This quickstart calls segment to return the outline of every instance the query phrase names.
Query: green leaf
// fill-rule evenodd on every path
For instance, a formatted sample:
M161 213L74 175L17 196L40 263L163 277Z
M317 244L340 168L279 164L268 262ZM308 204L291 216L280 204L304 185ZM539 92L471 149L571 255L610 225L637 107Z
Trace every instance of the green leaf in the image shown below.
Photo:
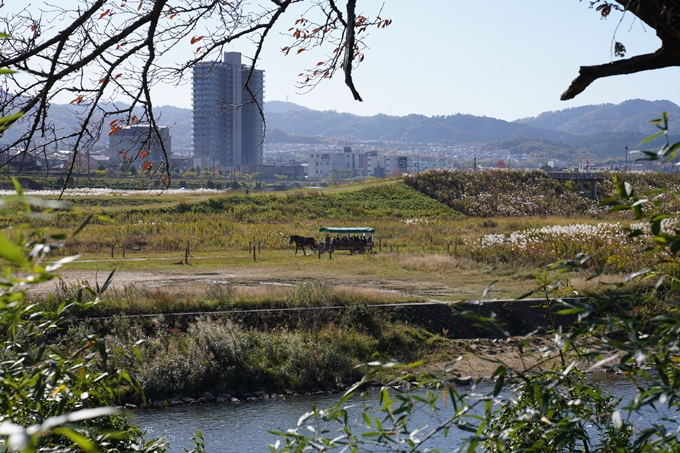
M649 142L659 137L664 135L665 131L661 131L647 137L641 141L638 145L638 146Z
M504 381L506 375L507 369L505 366L502 365L497 368L492 376L492 379L497 377L496 382L494 387L493 396L498 396L503 389Z
M64 436L68 438L76 444L81 449L87 452L95 453L100 451L97 447L93 441L82 435L78 433L72 429L67 427L59 427L52 430L55 434Z
M15 265L20 267L24 267L28 264L27 260L20 247L10 241L4 234L0 233L0 259L3 259Z

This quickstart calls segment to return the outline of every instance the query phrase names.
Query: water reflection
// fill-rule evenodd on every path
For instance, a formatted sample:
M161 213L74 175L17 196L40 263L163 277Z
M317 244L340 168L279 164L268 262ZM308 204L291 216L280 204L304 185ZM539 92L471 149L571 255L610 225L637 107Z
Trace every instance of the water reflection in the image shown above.
M134 413L134 421L147 430L149 437L165 436L170 443L169 453L180 453L191 446L190 439L196 430L200 430L204 435L207 453L252 452L268 452L267 444L275 442L278 438L267 431L274 429L285 430L296 426L300 416L310 410L313 404L320 408L330 407L337 401L340 394L311 397L290 397L285 400L271 400L234 405L216 406L199 406L161 410L138 411ZM622 398L625 405L635 394L635 390L626 380L601 373L596 373L590 376L600 387ZM447 439L440 438L427 443L430 448L451 448L461 442L462 437L470 435L461 431L452 430ZM627 421L641 427L647 426L661 416L651 408L646 408L639 414L633 414ZM428 409L424 408L415 414L411 427L427 425L433 426L442 421L439 417L433 418ZM362 403L357 397L355 404L354 415L358 420ZM478 389L480 393L486 393L492 390L491 384L485 384ZM372 392L369 396L373 405L377 405L378 392ZM446 409L438 415L443 418L447 416Z

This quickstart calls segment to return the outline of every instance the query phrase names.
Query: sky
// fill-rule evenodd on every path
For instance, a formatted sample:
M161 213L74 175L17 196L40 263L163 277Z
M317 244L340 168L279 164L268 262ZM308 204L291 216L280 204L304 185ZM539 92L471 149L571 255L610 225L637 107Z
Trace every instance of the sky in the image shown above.
M274 32L258 67L265 70L266 101L285 100L318 110L334 110L366 116L382 113L401 116L415 113L429 116L461 113L511 120L537 115L541 112L591 104L615 103L638 98L650 100L667 99L680 105L680 67L598 80L573 101L560 101L559 97L577 75L579 66L607 63L612 60L612 41L614 37L625 45L629 56L656 51L660 43L653 30L649 29L632 15L613 15L603 21L595 10L588 8L589 1L565 0L493 0L475 1L453 0L385 0L381 17L393 19L393 23L385 29L371 31L365 61L355 74L355 83L365 102L354 102L340 75L309 92L301 95L295 86L300 70L314 65L321 55L282 55L279 49L289 43L289 39ZM381 1L359 0L360 11L373 17L383 4ZM190 106L190 85L184 97L166 101L171 105ZM296 18L290 15L284 29ZM241 51L236 44L232 50Z
M355 73L355 83L365 102L354 101L340 73L308 93L301 93L296 87L299 73L323 58L325 52L306 52L284 56L280 50L292 41L281 33L291 27L302 9L293 10L270 35L257 68L265 70L265 101L285 100L317 110L333 110L367 116L382 114L403 116L414 113L430 116L461 113L511 120L538 115L543 112L590 104L619 103L628 99L667 100L680 104L680 67L602 79L595 82L574 100L560 102L559 97L577 75L579 66L607 63L612 60L612 46L614 39L626 45L628 56L656 51L660 44L654 33L633 16L614 13L604 21L597 12L588 8L588 0L491 0L475 1L453 0L358 0L358 12L373 17L383 7L381 17L393 19L392 25L384 29L373 29L367 39L366 59ZM158 87L152 92L155 104L191 108L191 80L177 87ZM234 43L230 50L252 56L252 45L247 41ZM179 60L191 57L193 47L187 43L186 52L178 51L172 55Z

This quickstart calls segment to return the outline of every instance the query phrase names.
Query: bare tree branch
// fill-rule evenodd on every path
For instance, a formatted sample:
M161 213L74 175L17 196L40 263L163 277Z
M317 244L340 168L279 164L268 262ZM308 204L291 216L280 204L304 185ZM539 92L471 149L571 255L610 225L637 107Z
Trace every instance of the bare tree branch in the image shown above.
M570 86L561 96L561 100L567 100L572 99L585 90L591 83L600 78L635 73L643 71L658 69L674 66L680 66L680 58L669 54L662 49L654 53L642 55L601 65L581 67L577 78L573 80Z

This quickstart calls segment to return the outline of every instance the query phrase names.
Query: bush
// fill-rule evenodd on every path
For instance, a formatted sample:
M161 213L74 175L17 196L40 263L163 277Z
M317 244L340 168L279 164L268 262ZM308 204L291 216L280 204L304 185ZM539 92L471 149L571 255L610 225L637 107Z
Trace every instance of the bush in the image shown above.
M315 409L301 417L297 427L285 432L273 432L284 440L270 447L271 451L290 452L322 447L322 451L428 451L427 441L436 437L446 437L456 429L468 435L450 450L502 452L535 451L570 452L676 452L680 450L680 432L677 428L677 416L680 411L680 320L678 313L680 229L663 227L662 222L677 215L666 211L667 204L657 191L638 196L624 175L614 177L613 183L617 196L604 200L615 211L631 211L647 228L633 227L628 231L628 240L648 235L647 247L659 257L655 266L627 275L625 281L594 294L579 298L564 298L571 290L567 278L570 272L596 276L600 273L590 266L591 255L576 253L572 259L563 259L550 266L551 273L539 276L535 289L522 297L537 296L550 321L544 329L551 341L547 344L535 339L535 333L522 337L511 337L492 313L486 316L456 308L465 317L492 330L522 357L522 366L515 369L499 360L493 376L494 387L485 393L474 380L470 389L460 386L455 362L448 364L444 371L421 379L418 383L421 392L401 392L398 379L382 387L377 403L364 402L359 423L349 416L345 403L382 369L409 369L419 364L370 364L373 368L364 378L349 389L336 405L326 410ZM620 373L631 386L634 396L625 402L615 399L578 370L578 366ZM680 144L669 144L666 114L655 122L666 142L659 150L643 152L646 159L675 162ZM429 411L437 422L432 426L412 426L412 415L421 410ZM577 322L566 332L556 321L555 314L578 316ZM630 282L641 277L657 280L652 289L628 288ZM636 425L630 420L637 418L643 408L656 414L656 419L646 416L644 425ZM659 309L657 290L666 290L665 298L674 302ZM428 178L411 181L417 184L428 183ZM638 248L630 256L644 253Z

